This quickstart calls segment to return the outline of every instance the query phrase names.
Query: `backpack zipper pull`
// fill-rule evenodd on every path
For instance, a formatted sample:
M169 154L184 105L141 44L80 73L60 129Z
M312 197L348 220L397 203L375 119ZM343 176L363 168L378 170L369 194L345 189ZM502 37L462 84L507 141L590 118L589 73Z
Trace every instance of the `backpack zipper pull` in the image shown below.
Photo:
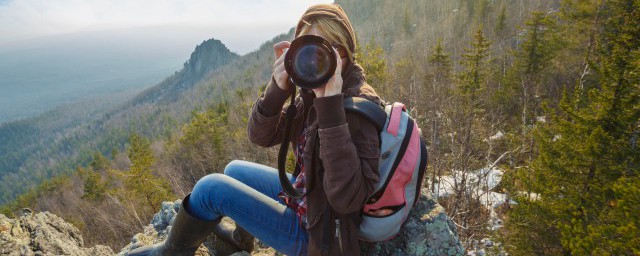
M340 251L342 254L343 250L342 239L340 229L340 221L339 219L335 219L336 227L336 238L337 238Z

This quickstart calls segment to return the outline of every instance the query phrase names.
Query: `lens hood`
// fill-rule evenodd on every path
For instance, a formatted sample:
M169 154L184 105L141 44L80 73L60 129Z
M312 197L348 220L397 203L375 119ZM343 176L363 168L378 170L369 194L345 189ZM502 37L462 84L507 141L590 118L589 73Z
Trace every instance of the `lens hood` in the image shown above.
M293 40L285 56L285 68L292 83L302 88L309 89L313 89L321 86L327 82L335 73L337 63L336 54L330 42L320 36L312 35L303 35Z

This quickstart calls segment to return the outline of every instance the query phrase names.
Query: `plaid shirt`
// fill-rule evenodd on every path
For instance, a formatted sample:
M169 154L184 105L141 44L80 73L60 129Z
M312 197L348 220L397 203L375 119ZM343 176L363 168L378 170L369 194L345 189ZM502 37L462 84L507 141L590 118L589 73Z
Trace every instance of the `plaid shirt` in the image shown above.
M305 124L305 127L297 139L297 143L294 149L295 159L296 157L295 173L298 173L295 182L292 184L293 188L299 191L304 194L306 194L305 183L305 175L303 159L305 142L306 142L306 133L307 129ZM280 196L284 201L287 206L295 211L301 224L305 227L307 223L306 210L307 212L306 195L300 199L291 198L281 191Z

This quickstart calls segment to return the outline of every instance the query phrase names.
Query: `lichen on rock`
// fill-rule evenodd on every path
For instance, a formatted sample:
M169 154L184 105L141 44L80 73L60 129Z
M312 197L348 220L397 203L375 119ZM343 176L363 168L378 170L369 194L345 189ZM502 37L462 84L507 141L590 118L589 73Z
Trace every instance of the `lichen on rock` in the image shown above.
M419 201L414 207L399 234L393 240L377 243L361 242L361 255L464 255L464 249L459 242L456 227L446 214L444 208L437 204L427 190L423 190ZM173 202L164 202L161 209L153 218L150 224L146 226L143 233L136 234L129 245L122 250L118 255L125 255L131 250L143 246L161 242L166 239L167 233L180 206L181 200ZM210 235L195 255L247 255L247 253L237 253L217 242L214 235ZM271 255L276 254L274 250L265 246L261 242L257 242L257 250L250 255ZM224 218L223 225L234 225L230 219Z
M109 247L100 245L85 249L83 240L78 229L55 215L48 212L43 212L35 214L29 210L25 210L18 219L12 219L0 214L0 255L85 255L92 256L115 255ZM464 249L459 242L456 227L448 217L442 207L436 203L426 190L423 190L420 199L411 212L400 232L395 238L385 242L373 243L361 242L362 255L464 255ZM181 200L173 202L164 202L159 212L155 214L150 224L145 227L143 232L136 235L131 239L131 243L121 250L117 255L126 255L130 251L136 248L161 242L165 240L177 213L180 208ZM225 243L216 240L215 235L210 235L196 253L196 255L250 255L245 252L236 252ZM255 250L251 255L280 255L270 248L257 240ZM227 218L223 218L223 225L234 225L233 221Z
M452 255L463 255L465 251L460 243L455 225L447 216L444 208L436 202L426 189L423 189L419 200L413 208L410 213L400 232L395 238L385 242L373 243L361 242L361 251L362 255Z
M100 245L88 248L84 248L84 242L79 230L59 217L48 212L42 212L35 214L26 208L18 219L11 219L0 213L0 255L67 255L92 256L113 255L114 253L109 247Z

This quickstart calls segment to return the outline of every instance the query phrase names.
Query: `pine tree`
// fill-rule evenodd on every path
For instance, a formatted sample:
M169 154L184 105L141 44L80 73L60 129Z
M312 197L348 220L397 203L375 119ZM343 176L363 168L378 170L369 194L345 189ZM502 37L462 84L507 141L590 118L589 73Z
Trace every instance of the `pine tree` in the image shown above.
M555 56L559 43L557 38L556 24L554 19L550 15L540 12L532 12L530 17L525 23L525 27L522 33L523 40L515 54L514 64L507 74L507 85L501 92L506 95L498 98L502 101L498 104L504 109L507 109L508 115L521 136L517 138L525 158L529 161L533 156L531 132L531 128L536 122L536 117L543 115L541 105L543 101L548 101L555 105L557 100L549 97L549 92L553 90L546 82L550 78L551 66L550 61ZM516 125L518 118L520 125Z
M439 177L443 174L443 169L442 162L440 158L441 154L441 146L442 142L440 138L442 131L442 120L444 105L444 98L450 94L450 90L452 73L452 66L449 54L445 52L441 38L433 48L428 58L430 68L426 77L423 100L421 107L426 110L428 124L422 127L428 127L431 135L428 139L430 143L429 152L432 156L432 162L428 168L432 169L432 175L431 179L432 183L432 191L435 191L435 183Z
M462 54L461 65L463 69L458 78L458 94L461 95L470 108L478 107L477 102L479 92L483 89L487 78L488 49L489 51L490 42L485 37L481 27L479 28L474 35L473 40L470 47L465 49L464 53Z
M106 171L110 168L110 164L108 159L103 155L100 152L96 151L93 155L92 161L90 162L90 166L92 170L98 172L102 172Z
M387 71L387 66L385 57L385 53L382 47L372 38L363 46L359 45L356 54L356 60L363 68L366 74L367 82L375 88L380 88L380 92L383 96L387 94L386 82L388 78Z
M435 86L438 84L444 84L448 82L447 80L451 77L452 68L451 65L451 60L449 54L445 52L444 48L442 44L442 39L439 39L435 47L431 50L431 54L428 58L429 63L433 66L433 75L431 76L433 80L433 85Z
M124 188L128 196L138 197L143 201L151 208L153 213L157 211L157 206L164 200L171 199L171 189L166 179L154 175L152 169L155 159L148 140L134 133L130 138L127 154L131 162L129 173L124 173L123 178Z
M599 85L598 79L594 75L591 63L598 62L599 55L596 51L598 44L597 39L602 30L602 21L608 13L606 11L607 1L593 1L565 0L561 2L561 10L560 15L565 22L562 24L563 28L560 32L563 40L568 42L562 61L566 64L567 74L573 76L578 80L575 84L580 90L580 93L585 93L588 89ZM574 86L574 83L569 85Z
M453 96L446 100L449 107L445 108L444 115L447 131L442 133L450 135L449 144L444 155L444 162L449 162L448 170L454 170L452 174L454 182L453 186L454 194L450 204L445 206L449 214L458 218L458 224L463 228L462 236L470 236L477 233L485 232L486 216L478 204L477 197L468 186L471 184L472 172L486 166L486 143L482 140L488 137L484 131L487 125L484 113L486 100L482 93L487 89L489 69L489 51L490 43L485 37L481 27L474 34L469 47L465 49L460 61L461 70L456 77L456 85Z
M77 172L83 179L84 183L83 193L82 198L92 200L101 200L104 196L106 194L107 190L106 186L104 182L102 182L101 175L95 171L91 169L85 169L81 167L78 167Z
M506 25L506 5L503 4L501 8L501 10L498 16L497 21L496 29L495 30L499 33L500 33L505 29Z
M640 61L640 14L636 0L608 1L604 8L606 12L601 21L601 32L596 36L597 46L594 50L600 62L590 64L592 70L597 71L591 79L598 82L585 93L578 87L570 93L566 92L557 111L547 110L551 120L537 130L535 139L539 149L539 156L531 163L531 168L519 173L519 181L527 191L537 193L538 197L521 196L517 198L519 210L512 212L509 218L521 221L512 223L511 227L524 223L533 223L533 228L522 226L510 230L519 232L515 236L539 247L528 248L528 253L550 252L549 247L553 247L553 252L578 255L592 254L597 255L631 255L640 253L640 218L638 214L640 198L640 144L637 137L640 132ZM555 240L561 243L542 244L526 234L547 230L545 240ZM528 211L522 209L536 209Z
M228 106L225 102L210 107L204 112L194 112L191 122L182 128L183 136L179 139L183 149L180 153L183 160L188 167L192 179L196 180L201 177L208 174L221 171L224 165L228 162L224 145L225 139L228 134L227 126L228 120ZM195 170L199 172L192 172Z

